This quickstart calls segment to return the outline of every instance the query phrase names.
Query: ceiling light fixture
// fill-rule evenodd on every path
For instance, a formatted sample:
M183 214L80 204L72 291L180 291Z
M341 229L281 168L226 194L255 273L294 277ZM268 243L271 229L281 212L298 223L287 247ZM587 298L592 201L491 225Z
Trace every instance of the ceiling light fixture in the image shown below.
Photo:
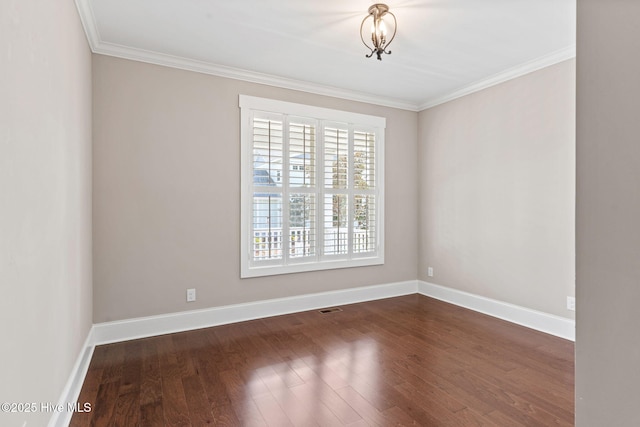
M363 20L361 24L360 31L361 39L364 45L372 52L365 57L369 58L376 54L379 61L383 58L381 56L383 53L388 54L392 54L387 49L393 40L396 34L396 29L397 25L395 15L389 11L389 7L385 4L379 3L371 5L368 10L368 14ZM365 35L363 34L363 30L365 23L370 17L372 19L371 28L371 40L373 44L373 47L369 46L365 40ZM386 38L388 33L387 24L383 19L386 15L390 15L393 19L392 32L390 39Z

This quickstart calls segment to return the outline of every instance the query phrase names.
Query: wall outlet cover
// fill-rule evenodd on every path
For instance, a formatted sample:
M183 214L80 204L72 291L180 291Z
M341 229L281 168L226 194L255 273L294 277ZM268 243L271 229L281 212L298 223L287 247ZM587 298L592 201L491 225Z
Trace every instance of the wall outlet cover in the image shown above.
M576 307L575 297L572 297L568 296L567 299L567 309L573 311L575 311Z

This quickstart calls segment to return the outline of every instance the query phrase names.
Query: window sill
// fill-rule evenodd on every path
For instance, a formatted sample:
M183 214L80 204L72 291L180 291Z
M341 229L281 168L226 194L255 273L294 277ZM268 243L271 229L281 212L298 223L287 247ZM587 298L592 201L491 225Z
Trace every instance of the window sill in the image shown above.
M293 263L285 266L279 265L255 265L250 267L242 265L241 278L251 278L278 275L338 269L360 267L380 265L384 264L384 256L372 256L370 257L347 260L342 259L336 260L328 259L324 261L317 261L305 263Z

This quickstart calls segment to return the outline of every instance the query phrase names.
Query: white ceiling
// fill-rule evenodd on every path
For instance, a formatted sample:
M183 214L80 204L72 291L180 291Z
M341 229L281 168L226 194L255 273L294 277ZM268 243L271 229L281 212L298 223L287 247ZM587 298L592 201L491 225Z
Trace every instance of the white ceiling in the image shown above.
M207 73L413 110L419 110L575 56L576 0L387 0L390 9L397 17L398 33L390 48L392 55L384 55L382 61L364 57L367 52L357 32L371 2L367 0L226 0L76 0L93 52L199 71Z

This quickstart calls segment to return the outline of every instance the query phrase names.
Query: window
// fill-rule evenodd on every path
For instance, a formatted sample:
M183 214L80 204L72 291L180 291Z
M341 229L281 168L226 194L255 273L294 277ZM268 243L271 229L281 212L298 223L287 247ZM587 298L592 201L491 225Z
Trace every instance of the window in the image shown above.
M240 95L242 160L241 207L242 216L241 277L251 277L327 269L384 264L383 175L384 135L385 118Z

